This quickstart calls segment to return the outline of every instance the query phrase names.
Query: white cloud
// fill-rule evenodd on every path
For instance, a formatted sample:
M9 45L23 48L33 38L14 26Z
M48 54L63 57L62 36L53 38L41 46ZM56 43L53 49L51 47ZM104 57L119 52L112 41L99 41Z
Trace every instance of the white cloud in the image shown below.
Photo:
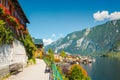
M43 42L45 46L50 44L54 41L51 39L43 39Z
M94 12L93 16L96 21L102 21L108 18L109 16L109 12L107 11L103 11L101 12L99 11L95 13Z
M55 35L53 32L52 37L56 37L56 33Z
M97 21L102 21L106 19L111 20L113 20L120 19L120 12L118 11L117 13L116 11L110 14L109 15L109 11L103 11L101 12L99 11L93 14L93 18Z
M111 21L112 20L120 19L120 12L113 12L115 13L111 13L109 17Z

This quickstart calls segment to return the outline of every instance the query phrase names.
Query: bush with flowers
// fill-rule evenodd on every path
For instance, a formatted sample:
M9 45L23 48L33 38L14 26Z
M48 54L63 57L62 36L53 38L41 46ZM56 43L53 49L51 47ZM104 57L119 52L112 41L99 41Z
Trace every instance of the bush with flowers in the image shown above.
M23 34L28 34L28 30L26 29L27 30L23 31Z
M18 28L20 30L24 30L24 26L23 25L19 25Z
M9 17L5 19L13 26L17 26L17 28L19 24L17 19L16 18L12 16L7 16Z
M0 17L3 16L4 12L4 6L0 4Z
M0 17L2 17L7 21L8 21L11 26L18 26L19 24L18 20L14 17L12 16L11 15L8 9L6 9L1 3L0 6Z

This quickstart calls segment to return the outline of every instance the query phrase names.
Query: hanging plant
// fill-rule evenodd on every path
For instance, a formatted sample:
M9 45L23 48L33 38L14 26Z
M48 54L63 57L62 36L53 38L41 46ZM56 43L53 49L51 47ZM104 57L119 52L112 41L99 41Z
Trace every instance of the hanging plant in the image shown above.
M6 18L10 16L11 15L8 9L6 9L1 3L0 6L0 17L2 17Z
M12 44L13 40L14 40L14 36L12 31L13 30L9 29L9 27L7 27L5 22L2 20L0 20L0 45L7 44Z
M8 9L5 8L4 11L4 17L7 18L11 15Z
M19 24L17 19L11 16L10 15L7 19L6 17L6 21L9 23L11 24L9 25L16 26L18 27Z
M0 4L0 17L3 16L4 12L4 6Z
M23 25L19 25L18 29L20 30L24 30L24 26Z
M0 17L4 17L8 23L12 26L17 26L18 27L19 26L19 22L15 17L11 16L11 15L8 9L6 9L1 3L0 6Z
M26 29L27 30L23 31L23 34L28 34L28 30Z

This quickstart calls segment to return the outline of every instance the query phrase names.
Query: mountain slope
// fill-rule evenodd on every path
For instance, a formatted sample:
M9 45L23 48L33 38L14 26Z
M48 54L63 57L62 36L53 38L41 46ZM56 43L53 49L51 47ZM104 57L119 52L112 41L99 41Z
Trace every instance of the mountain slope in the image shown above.
M69 34L65 37L60 39L45 47L45 50L49 50L47 49L51 48L57 52L62 51L60 50L65 50L65 51L70 53L73 54L87 54L94 53L99 52L97 53L112 51L119 51L120 47L119 44L120 44L119 40L120 42L120 20L112 20L114 21L109 21L104 24L96 26L92 28L85 29L81 31L76 31Z

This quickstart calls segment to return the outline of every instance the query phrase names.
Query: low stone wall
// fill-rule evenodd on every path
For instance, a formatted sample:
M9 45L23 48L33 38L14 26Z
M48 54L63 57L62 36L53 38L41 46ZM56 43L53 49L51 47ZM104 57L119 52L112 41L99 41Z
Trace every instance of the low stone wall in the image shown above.
M0 80L4 77L2 76L5 76L10 73L9 66L7 65L3 65L5 66L0 66Z
M5 65L5 64L0 66L0 80L5 76L9 74L14 74L15 73L16 74L20 71L22 71L25 64L23 63L13 63L9 64Z

